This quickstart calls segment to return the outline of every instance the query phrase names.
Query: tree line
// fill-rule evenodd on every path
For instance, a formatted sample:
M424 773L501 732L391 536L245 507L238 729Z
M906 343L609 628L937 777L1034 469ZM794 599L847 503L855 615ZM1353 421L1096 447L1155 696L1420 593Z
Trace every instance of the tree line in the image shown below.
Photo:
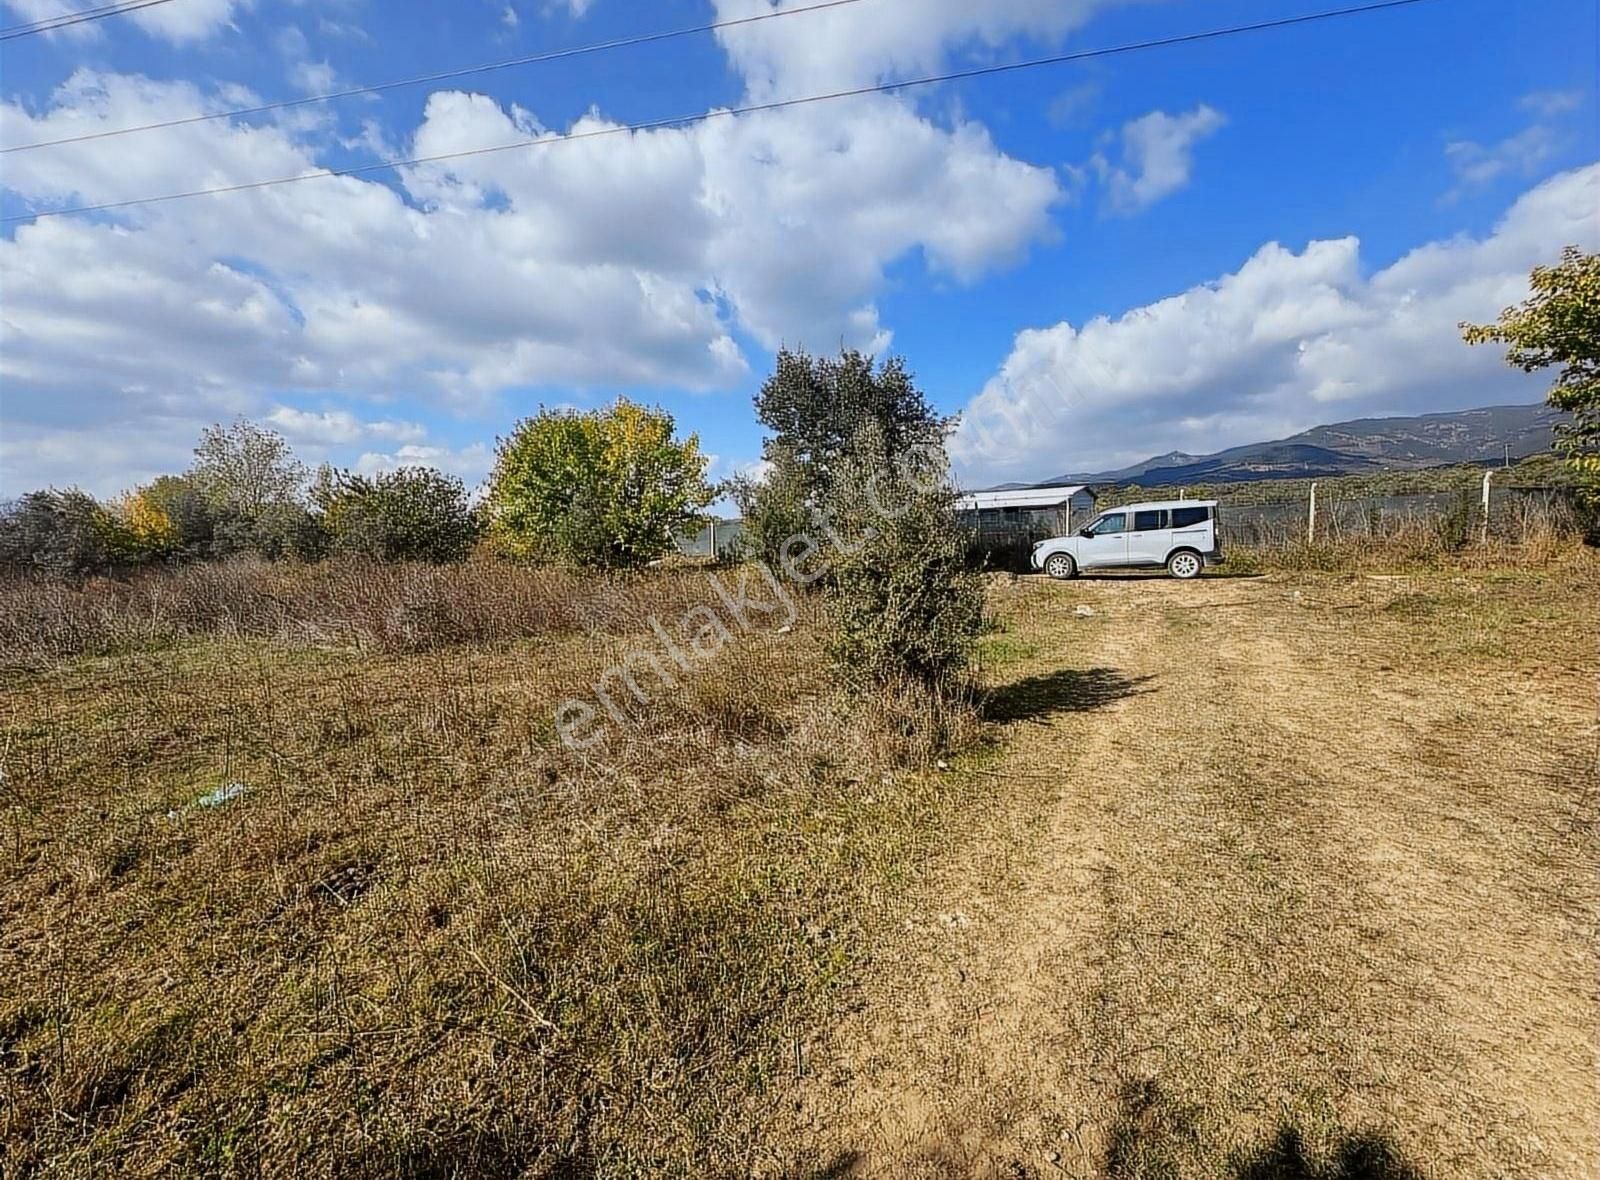
M641 566L663 556L721 493L733 496L746 522L744 557L820 598L831 624L827 640L843 679L860 689L890 689L885 699L915 709L964 691L964 673L982 618L982 590L966 564L967 537L959 522L943 443L954 421L936 413L900 357L878 360L853 350L822 357L784 348L755 398L756 415L766 431L764 476L713 484L697 436L680 437L670 414L623 399L593 411L541 409L498 440L494 469L478 499L454 476L424 466L366 475L324 465L310 472L279 433L244 419L204 430L189 467L104 502L79 489L34 491L0 510L0 564L75 576L244 554L308 562L346 553L384 561L455 562L479 550L508 559L611 569Z
M776 543L807 524L810 507L821 505L859 429L870 421L879 431L876 447L886 457L918 444L940 446L949 423L934 413L899 357L877 364L858 351L820 358L785 349L755 399L758 417L771 433L765 444L768 478L713 483L697 435L680 436L671 414L623 398L597 410L542 409L497 441L494 471L477 494L452 475L421 464L371 474L303 463L281 433L245 418L203 429L189 467L105 500L78 488L38 490L0 506L0 565L77 576L241 555L309 561L346 553L387 561L459 562L480 547L516 559L609 568L645 565L671 551L674 536L703 523L706 510L720 494L732 494L749 520L755 552L772 555Z
M592 411L542 409L497 441L496 464L480 500L456 477L425 466L367 475L324 465L311 474L279 433L244 419L204 430L190 467L104 502L77 488L34 491L0 507L0 566L79 575L246 553L307 561L347 552L381 560L458 561L480 546L511 557L601 567L643 566L672 550L674 534L698 525L719 493L731 494L744 517L749 554L781 563L783 544L828 520L860 518L862 498L846 475L883 477L905 456L925 455L942 470L942 445L953 421L936 414L900 357L875 360L855 350L826 358L784 348L755 398L757 418L766 429L763 477L712 484L697 436L679 437L670 414L626 400ZM1467 343L1504 343L1509 364L1527 371L1561 366L1547 400L1573 417L1559 428L1557 446L1569 460L1584 501L1600 515L1600 256L1569 246L1557 265L1532 269L1529 299L1488 325L1460 325Z

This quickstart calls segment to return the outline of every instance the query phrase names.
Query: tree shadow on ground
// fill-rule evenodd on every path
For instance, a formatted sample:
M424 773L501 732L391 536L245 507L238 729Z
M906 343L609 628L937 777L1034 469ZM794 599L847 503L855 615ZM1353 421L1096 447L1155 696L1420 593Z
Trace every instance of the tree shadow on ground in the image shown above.
M1105 707L1113 702L1154 689L1141 688L1152 676L1129 677L1114 669L1100 667L1083 670L1063 670L1029 677L995 688L985 697L982 707L983 715L991 721L1006 722L1041 718L1059 713L1088 711Z
M862 1163L862 1154L853 1150L840 1153L819 1169L804 1172L804 1180L841 1180L858 1175L858 1170Z
M1173 1101L1152 1078L1126 1082L1119 1096L1119 1115L1111 1130L1101 1174L1106 1180L1164 1180L1186 1174L1182 1163L1200 1148L1199 1109ZM1301 1130L1285 1123L1268 1144L1230 1159L1226 1175L1232 1180L1424 1180L1424 1173L1407 1161L1388 1136L1370 1131L1336 1136L1325 1156L1309 1153Z
M1235 1180L1422 1180L1423 1174L1404 1159L1396 1146L1386 1136L1371 1132L1343 1136L1335 1146L1331 1158L1322 1163L1308 1157L1301 1134L1293 1126L1284 1126L1268 1147L1237 1164L1233 1173Z

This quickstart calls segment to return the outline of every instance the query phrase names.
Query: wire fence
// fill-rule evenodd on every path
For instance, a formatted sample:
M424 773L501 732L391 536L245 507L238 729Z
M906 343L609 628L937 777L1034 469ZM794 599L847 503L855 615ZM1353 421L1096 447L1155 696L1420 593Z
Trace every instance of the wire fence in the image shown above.
M1336 486L1317 490L1314 516L1311 493L1301 492L1280 500L1255 500L1232 503L1225 492L1217 495L1219 540L1224 548L1275 550L1307 545L1376 544L1424 538L1443 550L1457 548L1484 538L1519 543L1533 536L1580 532L1582 525L1570 488L1551 485L1490 485L1487 518L1484 513L1481 486L1450 491L1380 495L1340 495ZM1034 543L1060 534L1057 525L1025 515L1003 521L984 521L971 526L968 558L975 567L1024 572ZM744 530L740 519L721 519L676 539L680 552L688 556L737 558ZM1102 511L1115 505L1108 500L1098 506Z
M1460 543L1482 533L1514 539L1535 522L1556 527L1573 524L1568 490L1559 487L1491 486L1486 517L1480 489L1393 495L1343 496L1323 492L1316 497L1314 513L1311 495L1278 502L1229 504L1226 498L1219 499L1219 521L1222 544L1268 549L1301 543L1389 539L1431 529L1440 532L1445 540Z

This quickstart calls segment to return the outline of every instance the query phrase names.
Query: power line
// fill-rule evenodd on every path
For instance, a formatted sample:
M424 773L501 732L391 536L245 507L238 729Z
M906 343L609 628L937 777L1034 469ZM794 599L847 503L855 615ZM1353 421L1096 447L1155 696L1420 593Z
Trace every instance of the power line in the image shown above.
M802 7L771 10L756 15L555 50L488 63L257 105L189 116L123 128L98 131L32 143L0 147L0 155L234 117L246 116L446 80L658 42L859 3L861 0L825 0Z
M0 41L7 41L23 37L40 34L83 23L171 2L171 0L133 0L127 3L105 5L99 8L71 12L21 25L0 29Z
M844 98L908 89L945 82L957 81L1156 48L1207 41L1238 34L1268 30L1412 6L1429 0L1383 0L1373 3L1174 36L974 68L935 75L628 124L424 156L391 159L339 169L325 169L294 175L138 198L3 217L0 224L121 209L202 196L228 194L317 179L337 178L522 149L695 124L735 116L780 110Z
M0 35L14 33L54 24L64 19L99 14L122 8L133 0L116 0L116 2L89 9L69 10L59 12L52 16L42 18L9 26L0 27Z

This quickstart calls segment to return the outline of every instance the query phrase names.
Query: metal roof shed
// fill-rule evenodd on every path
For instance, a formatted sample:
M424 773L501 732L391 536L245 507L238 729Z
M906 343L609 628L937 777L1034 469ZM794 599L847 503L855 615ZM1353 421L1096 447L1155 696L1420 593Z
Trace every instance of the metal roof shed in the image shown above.
M1095 493L1086 485L1052 486L971 492L961 495L956 502L956 509L975 518L980 528L1011 525L1043 527L1062 533L1070 531L1075 516L1081 518L1094 511Z
M1094 494L1085 484L1056 487L1036 487L973 492L962 495L957 501L957 509L963 511L978 511L995 508L1058 508L1066 506L1080 493L1086 493L1089 501L1093 502Z

